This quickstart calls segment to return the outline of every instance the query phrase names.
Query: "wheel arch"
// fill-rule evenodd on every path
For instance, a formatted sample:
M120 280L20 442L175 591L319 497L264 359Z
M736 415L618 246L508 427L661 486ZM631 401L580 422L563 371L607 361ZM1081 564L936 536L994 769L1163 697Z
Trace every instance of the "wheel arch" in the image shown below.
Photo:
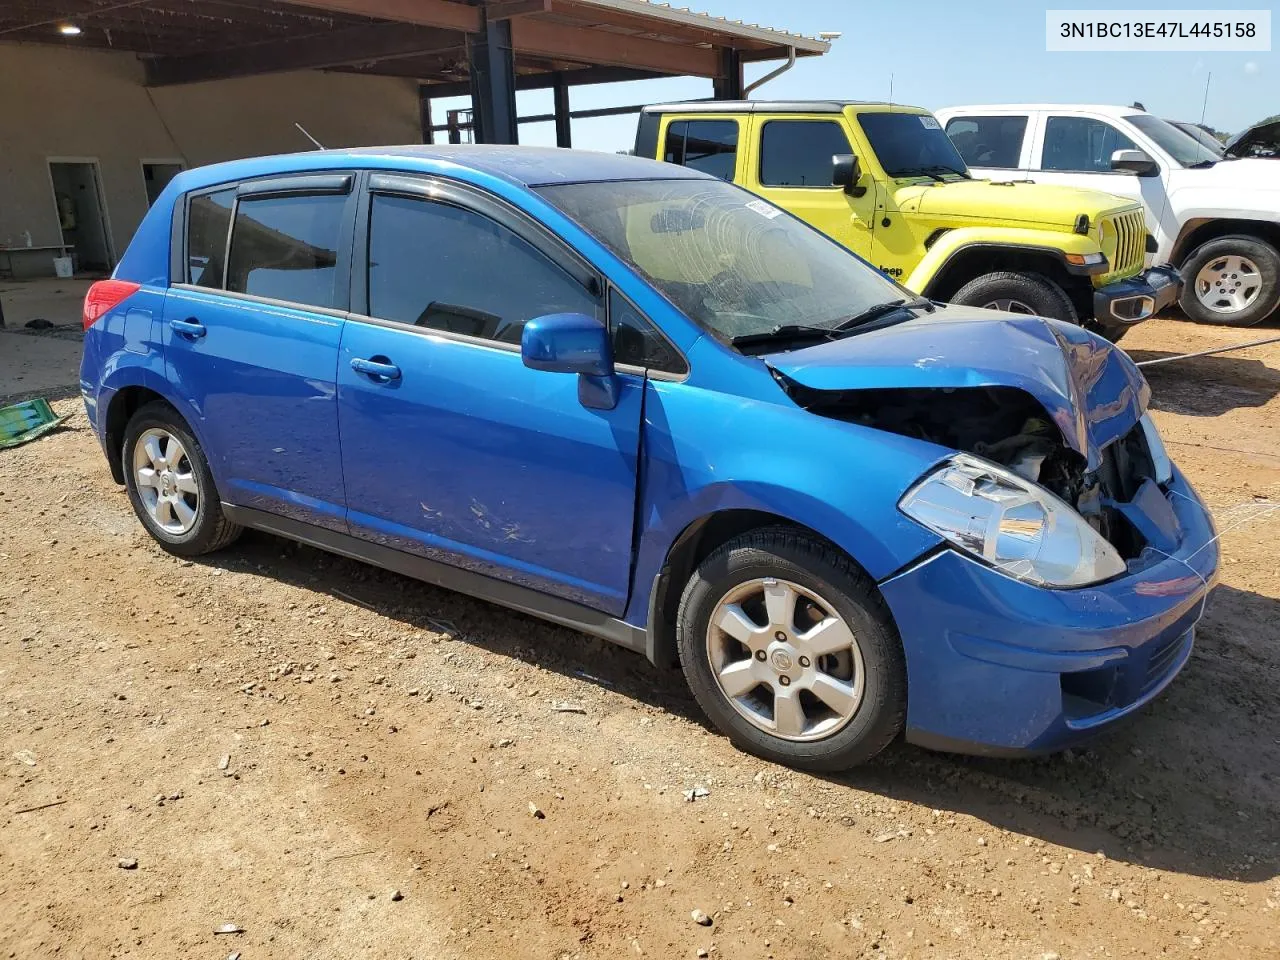
M173 407L205 451L211 470L218 479L219 466L209 453L196 412L174 395L171 383L152 370L138 367L126 367L119 371L120 375L104 383L100 396L110 391L106 409L101 421L102 438L113 480L120 485L124 483L123 468L120 458L125 429L132 415L145 404L154 401L162 401Z
M803 534L840 553L865 573L867 569L849 551L804 523L776 513L752 508L731 508L703 515L687 524L670 546L652 586L648 607L648 657L656 666L677 667L676 621L679 602L688 581L702 561L726 542L751 531L772 527L782 527Z
M997 272L1015 272L1041 275L1058 285L1075 304L1076 300L1073 290L1081 290L1086 296L1091 294L1091 285L1086 277L1073 276L1066 268L1061 252L1053 248L989 243L973 243L955 249L940 263L922 291L923 295L935 300L948 301L968 282L986 274Z
M1171 261L1180 269L1199 247L1210 241L1228 236L1244 236L1268 243L1280 252L1280 223L1272 221L1230 217L1203 217L1189 219L1183 224L1170 256Z

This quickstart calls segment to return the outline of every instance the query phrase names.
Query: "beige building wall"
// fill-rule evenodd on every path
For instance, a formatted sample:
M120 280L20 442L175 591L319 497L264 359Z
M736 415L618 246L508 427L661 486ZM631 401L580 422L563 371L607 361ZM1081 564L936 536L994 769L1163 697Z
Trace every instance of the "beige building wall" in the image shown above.
M148 207L141 162L179 160L191 167L234 158L310 149L293 124L299 122L327 147L420 143L417 91L414 81L316 72L299 72L150 89L143 85L143 67L133 54L71 50L49 46L0 43L0 243L25 244L24 231L30 231L34 246L62 242L48 165L49 159L98 160L114 255L119 259Z

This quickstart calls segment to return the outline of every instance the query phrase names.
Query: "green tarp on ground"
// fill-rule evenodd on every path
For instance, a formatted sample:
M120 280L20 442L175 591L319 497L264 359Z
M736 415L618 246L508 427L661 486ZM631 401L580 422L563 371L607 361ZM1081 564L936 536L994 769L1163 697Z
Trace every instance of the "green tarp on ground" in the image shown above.
M48 402L43 399L34 399L0 408L0 449L16 446L34 439L54 429L68 418L55 415Z

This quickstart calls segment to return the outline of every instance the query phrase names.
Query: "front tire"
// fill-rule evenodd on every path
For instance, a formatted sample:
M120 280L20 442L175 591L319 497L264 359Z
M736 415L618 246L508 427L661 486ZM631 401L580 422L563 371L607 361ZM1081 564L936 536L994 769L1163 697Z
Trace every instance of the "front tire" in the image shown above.
M1077 311L1067 295L1058 284L1041 274L999 271L980 276L968 282L951 299L951 303L993 309L1015 314L1045 317L1075 324L1079 323Z
M846 556L827 544L798 531L777 527L750 532L724 544L699 565L682 595L677 622L678 651L685 678L704 712L739 748L770 761L813 771L845 770L872 758L892 742L903 727L908 699L905 655L890 615L872 580Z
M1184 281L1180 304L1187 316L1196 322L1237 327L1252 326L1267 318L1280 305L1280 253L1268 243L1249 236L1226 236L1207 242L1198 248L1184 261L1181 271Z
M150 535L168 552L185 557L197 556L224 548L238 538L243 529L225 517L205 455L186 423L173 407L160 400L145 405L135 412L127 424L121 454L127 492L135 513Z

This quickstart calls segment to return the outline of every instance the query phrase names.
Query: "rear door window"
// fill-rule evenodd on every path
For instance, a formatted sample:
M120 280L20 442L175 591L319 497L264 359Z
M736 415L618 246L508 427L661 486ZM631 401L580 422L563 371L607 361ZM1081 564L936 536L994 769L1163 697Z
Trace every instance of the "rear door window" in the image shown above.
M604 321L603 304L567 272L512 230L478 213L450 204L392 195L374 194L371 201L368 276L369 314L374 317L479 338L518 344L526 321L553 313L583 313Z
M1016 169L1020 166L1023 143L1029 117L1024 115L1006 116L976 116L954 117L947 122L946 131L962 157L969 166L1005 169Z
M692 168L728 181L733 181L736 169L739 126L735 120L677 120L668 125L663 159L669 162Z
M186 283L219 290L223 284L226 244L236 189L229 189L192 196L188 206L186 250Z
M237 206L231 240L226 287L228 291L325 308L336 307L338 249L348 197L342 194L298 194L241 197Z

